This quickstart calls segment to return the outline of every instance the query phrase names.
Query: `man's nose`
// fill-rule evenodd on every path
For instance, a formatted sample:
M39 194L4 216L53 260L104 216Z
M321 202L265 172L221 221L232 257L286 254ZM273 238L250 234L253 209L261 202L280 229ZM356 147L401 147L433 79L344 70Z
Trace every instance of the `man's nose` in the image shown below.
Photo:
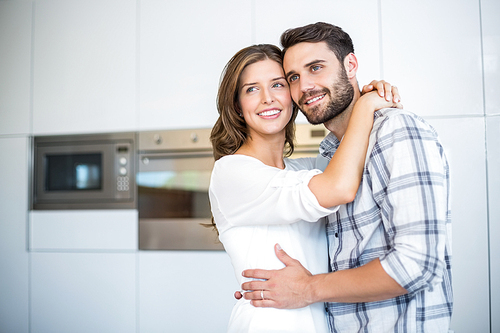
M310 90L314 89L315 85L313 81L314 80L312 80L306 76L302 76L300 79L299 84L300 89L302 92L306 92Z

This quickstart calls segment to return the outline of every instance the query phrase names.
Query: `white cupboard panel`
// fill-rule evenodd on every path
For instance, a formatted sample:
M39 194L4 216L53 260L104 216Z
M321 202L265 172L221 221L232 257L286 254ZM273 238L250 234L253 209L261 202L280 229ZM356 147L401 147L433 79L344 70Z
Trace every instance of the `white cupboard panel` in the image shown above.
M420 1L412 1L382 0L382 34L384 78L399 87L405 108L423 116L450 115L466 115L483 114L483 93L479 1L473 0L455 1L451 0L439 1L426 0Z
M317 22L327 22L338 26L348 33L353 41L355 53L358 59L359 67L357 76L360 88L375 79L381 79L380 62L379 19L377 2L369 0L342 1L320 0L314 0L306 2L299 0L292 0L284 2L277 1L255 0L255 19L256 43L271 43L281 47L280 36L285 30L298 27ZM297 123L307 123L305 117L300 113L297 119Z
M30 251L73 251L78 250L82 251L93 250L138 250L138 210L90 210L46 211L30 211Z
M151 252L141 251L139 255L139 307L140 333L171 332L198 332L211 333L226 332L233 305L236 301L233 296L234 292L241 289L236 280L228 255L222 251L157 251Z
M33 132L39 134L80 133L136 130L136 0L93 0L89 1L69 0L41 0L36 2L35 10Z
M491 314L500 314L500 243L497 238L500 234L500 141L500 116L487 118L487 139L488 171L489 232L490 250L489 256L490 260L491 304ZM500 317L497 315L492 315L491 332L500 332Z
M0 1L0 114L0 134L28 134L30 130L30 108L31 94L30 90L31 48L32 6L31 1Z
M458 332L489 332L489 285L488 254L488 240L485 149L484 119L479 117L471 118L431 119L429 121L439 134L450 164L451 184L452 251L452 263L454 298L454 305L451 328Z
M24 138L2 138L0 142L0 182L1 186L0 195L0 210L1 214L0 221L0 332L11 332L28 333L29 302L28 298L29 288L29 257L27 249L27 226L28 188L27 176L28 172L28 164L27 159L28 153L28 140Z
M486 112L489 114L500 114L500 95L498 92L500 89L500 20L498 19L500 15L500 1L496 0L481 0L481 10L483 47L485 92L485 102Z
M127 254L95 253L31 253L31 332L86 333L90 332L115 333L136 333L136 253Z
M251 2L237 2L228 0L202 1L169 1L146 0L140 2L140 89L140 104L139 125L141 130L212 127L217 118L216 99L219 78L224 66L237 51L251 43Z

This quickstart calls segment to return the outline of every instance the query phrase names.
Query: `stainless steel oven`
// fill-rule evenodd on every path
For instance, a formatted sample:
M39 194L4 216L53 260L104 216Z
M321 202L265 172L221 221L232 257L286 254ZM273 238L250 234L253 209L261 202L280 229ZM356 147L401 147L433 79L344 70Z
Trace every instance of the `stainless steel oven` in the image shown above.
M138 136L139 163L137 177L139 221L139 249L144 250L223 250L216 233L210 228L203 226L211 223L211 213L208 195L208 189L214 162L211 146L209 139L211 129L195 129L193 130L183 130L140 132Z
M135 166L136 162L135 133L113 133L109 134L45 136L34 137L33 142L32 193L32 209L121 209L136 208Z
M211 213L208 194L208 189L214 162L211 144L209 140L211 129L195 129L191 130L158 131L142 132L138 133L138 148L139 154L138 171L136 179L138 188L139 234L139 249L144 250L223 250L222 246L218 240L217 234L212 229L203 226L211 223ZM297 143L293 157L316 157L318 149L318 144L326 134L324 126L297 125L296 135Z

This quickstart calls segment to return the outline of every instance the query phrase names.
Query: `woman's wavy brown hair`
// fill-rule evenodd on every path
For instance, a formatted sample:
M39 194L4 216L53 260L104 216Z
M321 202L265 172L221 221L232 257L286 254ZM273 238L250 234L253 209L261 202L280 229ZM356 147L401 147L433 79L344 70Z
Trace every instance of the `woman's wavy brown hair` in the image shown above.
M226 65L222 73L217 96L217 107L219 116L212 130L210 138L213 148L214 159L217 160L224 156L234 154L243 144L246 140L249 134L244 118L240 116L241 111L239 104L240 76L246 67L257 62L269 59L275 61L282 67L282 60L281 51L278 47L268 44L261 44L247 47L237 52ZM295 125L295 120L298 110L294 106L291 119L286 127L285 142L285 156L290 156L293 152L294 147Z

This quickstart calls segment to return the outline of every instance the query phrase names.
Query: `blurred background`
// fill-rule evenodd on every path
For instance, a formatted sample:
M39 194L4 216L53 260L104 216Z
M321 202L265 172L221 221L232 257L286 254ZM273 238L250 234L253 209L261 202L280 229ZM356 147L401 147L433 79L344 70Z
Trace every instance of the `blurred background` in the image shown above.
M0 332L224 332L234 303L233 292L238 289L229 259L224 251L140 251L134 241L124 245L115 239L103 240L111 246L59 246L57 229L78 238L78 229L68 230L73 220L82 216L89 222L88 237L100 237L102 224L96 220L113 220L118 229L117 238L125 232L137 237L137 212L123 216L107 211L82 212L79 217L64 214L46 230L54 245L42 245L43 228L36 224L29 208L31 149L31 136L46 135L210 128L217 118L215 99L220 74L225 64L236 51L251 44L262 43L279 44L279 36L286 29L320 21L341 26L352 37L359 63L358 79L361 86L375 79L384 79L398 86L405 108L424 117L438 130L451 166L452 196L454 313L451 328L456 332L500 332L500 243L493 238L500 235L500 33L500 2L496 0L430 0L408 1L386 0L319 0L301 1L255 0L169 1L147 0L0 0ZM301 115L297 123L307 123Z

